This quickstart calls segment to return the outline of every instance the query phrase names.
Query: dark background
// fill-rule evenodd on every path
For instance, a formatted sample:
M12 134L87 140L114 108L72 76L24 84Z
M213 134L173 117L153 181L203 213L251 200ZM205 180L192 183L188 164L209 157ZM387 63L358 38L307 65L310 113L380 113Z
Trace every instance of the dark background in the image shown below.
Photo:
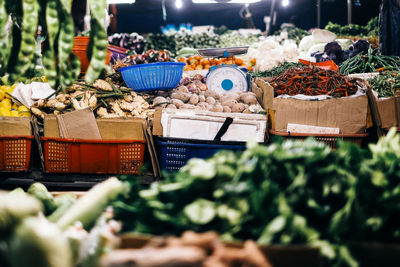
M196 26L203 25L211 25L218 26L225 25L232 29L237 29L245 26L245 21L240 18L238 14L242 6L241 4L193 4L191 0L183 0L183 6L180 10L175 7L175 0L166 0L167 19L164 23L162 16L162 0L136 0L135 4L117 4L117 32L140 32L138 33L160 32L160 26L168 24L173 24L177 25L188 22ZM279 25L284 22L288 22L291 16L299 16L298 26L307 30L317 26L317 10L316 6L317 0L289 0L290 4L287 8L281 6L281 0L277 0L277 24ZM321 10L321 26L324 27L330 21L345 25L347 24L347 0L321 0L322 5ZM364 25L373 17L378 16L379 10L380 0L353 0L353 23L357 24ZM270 10L271 0L263 0L258 3L251 4L250 7L256 27L264 31L265 27L263 20L264 16L269 15Z

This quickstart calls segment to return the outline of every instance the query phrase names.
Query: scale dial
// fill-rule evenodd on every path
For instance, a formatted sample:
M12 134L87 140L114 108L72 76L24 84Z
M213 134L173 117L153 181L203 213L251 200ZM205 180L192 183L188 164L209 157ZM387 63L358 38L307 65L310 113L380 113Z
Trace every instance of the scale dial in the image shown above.
M209 90L213 90L220 94L231 92L235 92L248 91L248 84L247 79L245 73L235 66L217 66L216 68L211 70L207 76L206 84Z

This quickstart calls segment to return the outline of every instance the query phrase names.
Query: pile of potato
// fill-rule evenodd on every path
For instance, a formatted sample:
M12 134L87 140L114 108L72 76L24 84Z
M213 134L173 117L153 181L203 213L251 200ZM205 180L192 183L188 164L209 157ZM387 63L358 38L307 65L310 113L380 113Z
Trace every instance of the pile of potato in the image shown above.
M203 76L199 75L195 75L192 79L185 78L183 79L180 86L168 92L163 92L153 99L153 108L187 109L204 110L215 112L257 114L263 111L263 110L257 99L255 94L252 92L228 93L221 95L212 90L208 90L207 85L205 84Z

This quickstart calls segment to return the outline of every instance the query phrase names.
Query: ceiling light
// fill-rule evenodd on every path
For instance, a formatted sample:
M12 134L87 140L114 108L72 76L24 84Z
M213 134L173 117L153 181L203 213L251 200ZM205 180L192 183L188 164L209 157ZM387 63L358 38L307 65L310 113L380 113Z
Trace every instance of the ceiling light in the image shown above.
M131 4L135 3L136 0L107 0L107 4Z
M231 0L229 1L220 1L223 3L234 3L243 4L247 4L259 2L262 0ZM193 3L198 4L206 4L215 3L219 3L218 0L192 0Z
M176 0L175 5L177 9L178 9L182 8L183 4L182 0Z
M282 2L282 6L285 7L287 7L289 4L289 0L283 0Z

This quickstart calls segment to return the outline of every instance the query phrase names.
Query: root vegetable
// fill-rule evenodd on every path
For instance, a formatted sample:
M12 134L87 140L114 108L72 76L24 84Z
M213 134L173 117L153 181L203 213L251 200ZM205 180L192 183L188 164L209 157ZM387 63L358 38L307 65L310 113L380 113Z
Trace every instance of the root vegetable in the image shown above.
M223 112L226 113L231 113L232 112L230 107L226 106L223 106Z
M197 105L199 102L199 96L195 94L192 94L192 95L189 100L189 103L193 105Z
M203 78L204 77L200 74L195 74L193 77L194 80L199 80L200 82Z
M44 112L43 112L39 109L35 107L31 107L31 112L35 115L39 117L40 117L44 118L45 114Z
M145 102L141 104L142 111L144 109L149 109L150 107L149 103L147 102Z
M250 108L246 108L242 113L248 114L252 114L252 112L248 109Z
M153 106L159 106L164 107L166 106L168 101L167 100L167 99L161 96L157 96L159 97L154 98L153 102Z
M199 106L201 110L208 110L210 106L208 103L204 102L200 102L197 106L198 108Z
M124 95L124 100L127 102L133 102L134 100L133 96L131 95Z
M226 106L232 108L235 104L239 103L234 99L227 99L229 100L222 101L222 106Z
M188 93L189 91L187 87L185 86L178 86L180 87L176 88L177 91L183 93Z
M195 109L195 106L190 104L185 104L181 106L180 109Z
M244 104L242 103L239 103L235 104L232 108L232 112L235 113L242 113L246 108Z
M177 108L174 104L170 104L166 106L166 108L173 109L177 109Z
M112 110L118 115L122 117L124 117L125 114L124 113L121 109L119 104L116 102L115 102L112 107Z
M218 93L212 90L208 90L204 92L204 94L206 97L210 97L219 98L219 97Z
M182 100L176 99L172 99L172 104L173 104L178 108L179 108L184 105L184 102Z
M196 85L193 83L191 83L187 85L187 87L188 91L193 92L197 90L198 89Z
M206 97L203 95L199 95L199 102L205 102L206 101Z
M214 105L211 111L216 112L223 112L223 106L219 104L215 104L217 105Z
M80 102L78 102L74 97L71 101L72 105L75 110L82 110L83 108L82 106L81 108Z
M107 82L103 80L99 79L98 80L97 79L93 85L95 87L103 91L113 91L113 89L111 85Z
M119 117L118 115L114 114L112 114L108 113L106 108L101 107L96 111L97 115L101 118L112 118Z
M250 105L254 104L258 104L257 98L256 97L254 93L250 92L246 93L244 93L240 95L240 100L244 103Z
M202 91L207 91L208 89L207 85L206 84L202 84L197 87Z
M251 113L259 113L263 110L261 106L258 104L256 105L250 105L249 107L249 111L250 109Z
M89 98L88 103L89 107L93 109L94 108L96 107L97 103L97 97L94 95L93 95Z
M188 102L191 96L190 94L186 93L173 93L171 96L171 98L176 99L178 99L182 101L183 102Z
M206 102L211 105L214 105L216 102L215 98L211 96L210 96L206 98Z

